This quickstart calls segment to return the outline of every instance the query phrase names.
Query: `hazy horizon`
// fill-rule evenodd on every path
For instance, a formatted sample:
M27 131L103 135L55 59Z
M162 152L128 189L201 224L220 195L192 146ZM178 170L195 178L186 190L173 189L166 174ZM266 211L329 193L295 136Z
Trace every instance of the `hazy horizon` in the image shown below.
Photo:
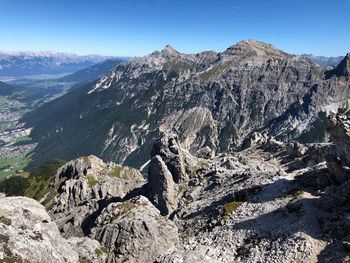
M37 52L50 50L81 55L96 54L110 56L142 56L164 48L168 43L181 53L196 53L207 50L223 51L230 46L242 40L253 39L269 43L289 53L332 57L343 56L350 51L350 37L348 33L350 2L345 0L336 0L331 3L323 3L313 0L268 0L264 1L222 0L220 2L204 1L165 0L99 1L70 2L57 0L43 1L2 0L0 4L2 12L0 19L0 31L2 38L0 50L7 52L12 52L28 50Z
M0 54L4 54L17 55L21 53L35 53L42 54L46 53L48 54L53 53L51 54L59 53L68 55L87 56L96 56L115 57L126 58L139 57L150 54L155 51L160 51L166 47L164 46L163 48L155 50L149 53L142 55L137 56L129 55L119 55L113 54L113 55L94 53L80 54L76 52L71 52L52 50L0 50ZM300 52L302 53L295 54L297 53L293 53L291 54L302 55L312 55L316 56L333 57L344 57L346 54L335 56L326 56L322 54L306 53ZM187 53L183 52L170 44L167 45L169 45L173 48L181 53L190 54L195 54L193 53ZM219 50L212 50L218 52L222 52L226 50L226 49L218 51ZM213 51L208 49L209 50L202 50L197 52L209 51ZM231 44L234 45L238 43L239 42ZM274 43L269 43L267 42L266 43L274 45L272 44ZM349 52L346 53L350 52L350 48L349 47Z

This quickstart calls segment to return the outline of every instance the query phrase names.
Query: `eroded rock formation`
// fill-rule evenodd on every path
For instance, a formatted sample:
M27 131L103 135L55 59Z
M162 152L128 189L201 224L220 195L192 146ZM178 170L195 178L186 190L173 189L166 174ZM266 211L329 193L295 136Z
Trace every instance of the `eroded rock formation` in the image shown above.
M51 219L46 215L48 225L54 226L54 221L68 241L60 237L64 252L59 255L71 255L70 263L79 258L91 262L155 262L160 263L193 262L203 263L212 262L346 262L350 240L349 232L350 228L350 181L346 172L349 162L350 122L346 116L331 115L329 132L332 143L302 144L296 142L284 143L260 133L252 133L242 144L241 150L209 157L210 149L205 150L208 154L194 156L181 146L176 136L166 131L155 144L151 154L152 159L149 165L148 181L144 180L137 171L130 168L121 177L121 167L111 163L107 164L93 156L72 161L59 169L50 186L57 190L48 206ZM0 225L7 234L10 228L8 219L14 220L14 211L2 213ZM31 245L39 246L39 242ZM71 247L64 246L69 243ZM3 245L5 253L7 248Z

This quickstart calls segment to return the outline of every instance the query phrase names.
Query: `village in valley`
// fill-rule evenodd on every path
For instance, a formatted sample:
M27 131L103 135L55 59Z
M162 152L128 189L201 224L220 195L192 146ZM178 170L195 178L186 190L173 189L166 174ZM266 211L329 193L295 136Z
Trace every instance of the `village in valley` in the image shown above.
M30 133L30 129L23 128L24 124L18 122L20 118L25 112L25 104L16 100L12 100L5 97L0 97L0 173L0 181L6 178L23 172L23 168L27 165L30 160L32 150L35 148L36 144L31 142L31 138L28 136Z

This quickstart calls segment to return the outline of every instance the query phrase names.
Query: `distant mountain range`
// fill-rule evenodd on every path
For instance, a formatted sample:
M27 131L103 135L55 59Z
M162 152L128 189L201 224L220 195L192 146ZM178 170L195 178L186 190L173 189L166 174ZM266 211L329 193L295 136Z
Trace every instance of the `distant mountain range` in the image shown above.
M125 60L113 58L112 59L108 59L104 61L89 67L83 69L61 78L56 79L57 81L70 82L86 83L87 82L98 79L98 78L107 73L114 67Z
M63 53L48 51L50 52L0 52L0 77L3 79L10 78L8 79L29 77L31 78L41 76L48 78L52 75L63 74L69 74L78 71L114 57L108 56L94 55L80 56L75 54ZM125 57L115 58L115 59L126 61L130 58Z
M206 51L196 54L181 54L169 46L163 50L120 64L101 78L76 89L26 115L23 119L28 127L34 127L31 134L33 140L39 142L33 157L35 161L42 161L48 158L56 157L67 160L80 156L94 154L105 159L131 166L139 167L149 160L149 153L153 143L163 131L169 130L178 134L181 144L192 152L208 146L217 152L225 152L239 146L247 135L255 131L260 131L284 141L297 140L304 142L321 141L325 139L326 121L326 112L347 107L349 96L348 63L350 59L348 55L336 70L327 69L304 57L289 54L270 45L259 41L250 40L240 42L223 52Z
M322 66L329 66L334 67L338 65L341 61L343 58L343 56L333 57L317 56L310 54L302 54L301 56L309 58L315 62L316 63Z
M70 74L61 78L49 79L19 79L7 82L7 84L2 82L0 93L0 96L5 96L14 99L21 98L20 101L26 100L28 106L31 104L32 100L36 100L40 99L40 104L55 97L62 95L68 91L87 83L87 82L95 80L107 73L124 60L112 58ZM17 96L21 90L24 95L21 97Z

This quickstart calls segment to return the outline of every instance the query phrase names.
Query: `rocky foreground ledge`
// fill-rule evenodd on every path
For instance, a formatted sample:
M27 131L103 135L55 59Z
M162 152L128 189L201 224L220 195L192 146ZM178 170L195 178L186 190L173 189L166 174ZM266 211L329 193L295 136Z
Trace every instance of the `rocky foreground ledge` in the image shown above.
M165 133L153 146L147 179L137 170L130 167L121 167L111 162L107 164L95 156L82 157L67 163L58 170L48 186L49 191L40 201L45 207L35 200L24 197L10 197L0 196L0 262L156 262L160 263L193 262L349 262L350 245L350 121L346 116L331 115L329 132L332 143L316 144L283 143L257 133L253 134L243 142L241 151L216 156L207 146L193 155L180 145L176 135Z
M82 254L91 260L95 258L94 250L100 248L99 242L86 238L73 238L66 240L60 234L55 223L53 222L43 206L36 201L25 197L6 197L1 193L0 198L0 262L79 262L79 255L76 251ZM103 261L106 257L105 255L99 259Z

